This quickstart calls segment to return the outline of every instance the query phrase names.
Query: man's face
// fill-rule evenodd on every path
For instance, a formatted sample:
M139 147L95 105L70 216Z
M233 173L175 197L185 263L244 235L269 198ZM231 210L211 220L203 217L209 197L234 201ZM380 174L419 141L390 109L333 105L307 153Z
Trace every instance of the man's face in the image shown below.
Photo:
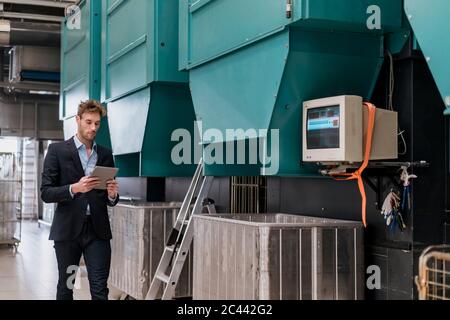
M78 134L83 138L89 141L94 141L97 133L100 127L101 119L101 117L99 113L84 113L81 118L77 115L76 119L78 126Z

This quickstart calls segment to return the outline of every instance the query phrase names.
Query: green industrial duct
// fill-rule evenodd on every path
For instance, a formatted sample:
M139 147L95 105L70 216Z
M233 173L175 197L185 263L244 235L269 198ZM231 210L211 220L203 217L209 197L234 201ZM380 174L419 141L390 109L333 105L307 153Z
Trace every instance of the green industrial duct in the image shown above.
M101 9L101 3L97 0L84 0L79 3L74 15L64 21L62 25L61 58L61 82L60 105L60 119L64 121L64 129L66 138L71 137L76 131L75 117L77 113L77 108L80 102L90 99L100 100L100 94L101 72L100 68L101 56L101 21L100 17ZM111 147L109 135L108 123L106 119L103 119L101 129L97 137L97 143L106 147Z
M206 174L215 176L275 174L281 176L302 176L316 174L317 168L302 163L301 152L301 117L302 103L307 100L339 95L357 95L370 99L384 59L385 34L393 35L402 30L403 14L403 4L401 0L276 0L197 0L180 0L180 68L190 70L190 83L194 106L198 118L202 123L203 131L214 129L222 133L222 139L203 139L205 150L226 150L222 143L235 144L237 139L226 135L227 129L257 130L257 137L268 140L267 150L271 150L272 130L279 130L279 164L276 173L260 169L269 161L270 152L263 152L256 165L211 164L206 167ZM243 137L248 147L255 136ZM398 51L404 39L395 42ZM232 159L234 155L227 155L225 151L223 157ZM293 11L287 10L289 2Z
M178 165L172 161L171 153L177 142L171 141L172 133L178 129L186 129L193 135L195 116L188 84L188 73L178 71L178 0L122 0L116 1L102 0L102 101L108 105L108 117L113 151L122 176L145 176L149 177L186 176L192 175L195 169L195 164Z

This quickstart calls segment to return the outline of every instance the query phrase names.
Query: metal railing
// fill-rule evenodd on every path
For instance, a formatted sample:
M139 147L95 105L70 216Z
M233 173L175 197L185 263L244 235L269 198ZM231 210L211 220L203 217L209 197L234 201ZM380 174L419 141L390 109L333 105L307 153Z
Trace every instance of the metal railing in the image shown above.
M230 203L231 213L266 213L266 199L267 179L264 177L231 177L231 196Z

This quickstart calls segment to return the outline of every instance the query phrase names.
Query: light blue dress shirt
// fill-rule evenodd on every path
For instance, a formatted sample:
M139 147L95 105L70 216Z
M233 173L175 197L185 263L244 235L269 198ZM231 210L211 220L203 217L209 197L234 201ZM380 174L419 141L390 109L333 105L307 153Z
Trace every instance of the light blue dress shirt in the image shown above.
M92 151L89 157L87 154L87 149L85 145L80 141L76 135L75 134L74 139L74 140L80 159L85 175L88 176L92 173L98 161L97 146L96 142L93 143Z
M76 134L74 137L74 142L78 152L85 176L91 175L94 170L98 160L97 145L94 141L91 153L88 157L86 146L79 140ZM74 196L71 185L69 189L72 199ZM88 204L86 215L90 215L90 208ZM108 197L110 202L114 202L114 199Z

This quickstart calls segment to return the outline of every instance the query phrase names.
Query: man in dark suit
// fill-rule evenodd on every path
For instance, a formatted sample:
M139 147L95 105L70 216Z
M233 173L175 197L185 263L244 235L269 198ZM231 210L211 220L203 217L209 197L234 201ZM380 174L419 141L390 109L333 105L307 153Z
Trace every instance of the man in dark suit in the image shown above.
M107 206L114 206L119 202L118 185L115 180L108 181L106 191L97 189L99 182L98 178L90 176L95 166L114 167L114 162L112 151L96 144L95 138L100 126L101 118L106 116L106 111L98 101L89 100L79 105L78 112L76 119L78 130L76 135L67 141L50 145L45 159L42 177L41 194L42 200L47 203L58 203L50 233L49 239L53 240L58 264L59 279L57 289L57 300L73 300L73 290L74 274L79 265L82 254L86 264L92 300L107 300L109 291L107 285L109 275L111 259L111 250L110 241L112 237L109 220Z

